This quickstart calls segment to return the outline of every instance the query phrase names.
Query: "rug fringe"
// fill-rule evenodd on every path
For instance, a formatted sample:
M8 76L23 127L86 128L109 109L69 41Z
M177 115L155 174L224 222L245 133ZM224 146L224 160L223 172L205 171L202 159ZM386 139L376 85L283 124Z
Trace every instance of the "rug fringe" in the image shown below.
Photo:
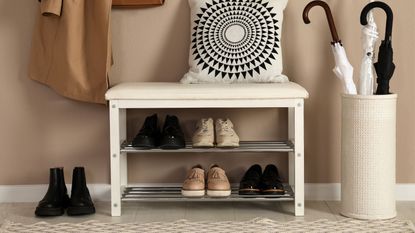
M0 226L0 232L3 233L1 232L6 232L7 227L10 226L10 225L12 222L8 220L5 220Z
M406 221L406 222L413 232L415 232L415 226L413 222L411 221Z
M365 221L349 219L338 221L332 221L324 219L309 222L302 220L296 220L288 222L282 222L273 220L266 218L255 218L251 220L238 222L234 221L191 221L183 219L172 222L131 223L105 223L95 220L87 221L80 223L67 223L51 224L44 222L40 222L28 225L21 224L6 220L0 227L0 232L28 232L35 229L39 231L42 229L55 230L58 232L113 232L114 229L121 229L125 232L137 232L138 228L142 232L157 232L169 230L173 232L186 232L190 229L199 229L203 232L274 232L322 232L339 232L346 229L354 229L358 231L375 230L379 230L379 232L415 232L414 224L410 221L391 220Z

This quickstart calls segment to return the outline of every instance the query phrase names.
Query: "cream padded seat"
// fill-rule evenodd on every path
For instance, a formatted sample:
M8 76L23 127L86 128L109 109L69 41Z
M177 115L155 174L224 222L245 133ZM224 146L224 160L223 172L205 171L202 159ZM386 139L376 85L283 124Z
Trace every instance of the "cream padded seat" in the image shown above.
M170 83L163 82L159 83L153 82L136 82L132 83L122 83L111 88L106 94L106 100L187 100L219 100L228 99L233 100L242 99L305 99L309 97L308 93L304 88L297 84L292 82L286 83L281 83L239 84L192 84Z

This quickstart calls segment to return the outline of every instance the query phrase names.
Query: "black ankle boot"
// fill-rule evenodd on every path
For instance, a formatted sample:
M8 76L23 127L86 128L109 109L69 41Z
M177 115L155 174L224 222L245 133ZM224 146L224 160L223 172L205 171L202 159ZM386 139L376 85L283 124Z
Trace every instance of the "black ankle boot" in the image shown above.
M59 216L64 214L64 209L68 207L69 202L69 198L68 196L64 178L63 168L50 168L50 178L48 191L44 197L39 203L35 211L35 215L40 217L55 216Z
M158 138L160 134L158 126L158 120L157 114L152 115L146 118L144 123L138 134L137 134L133 140L132 145L134 147L146 149L151 149L156 147L158 143Z
M85 171L83 167L76 167L73 171L71 198L69 204L67 211L67 214L71 216L78 215L84 215L91 214L95 213L95 208L93 203L88 189L86 184Z
M180 149L185 147L185 143L184 134L181 129L180 125L179 120L176 116L168 116L170 115L166 116L166 117L161 136L160 143L160 148L163 149Z

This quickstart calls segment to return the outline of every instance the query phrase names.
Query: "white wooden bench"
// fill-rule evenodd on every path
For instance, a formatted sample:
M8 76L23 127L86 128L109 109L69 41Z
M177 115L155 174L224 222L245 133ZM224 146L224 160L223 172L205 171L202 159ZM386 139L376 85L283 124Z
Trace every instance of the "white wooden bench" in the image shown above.
M122 83L111 88L106 94L106 98L109 102L110 116L111 164L111 194L112 216L121 216L121 204L130 201L258 201L294 201L296 216L304 216L304 99L308 98L308 92L302 87L296 83L274 84L234 84L230 85L214 84L186 85L177 83ZM253 198L245 198L233 193L230 198L220 199L205 198L195 199L188 199L180 196L180 187L154 187L150 188L130 186L127 179L127 156L132 153L171 152L179 153L184 152L229 153L229 150L211 149L202 150L193 148L189 144L186 148L176 151L165 151L159 150L149 151L139 150L128 146L127 140L126 117L126 109L172 109L174 108L186 109L229 108L288 108L289 139L283 142L241 142L241 147L231 151L241 153L254 151L271 153L282 152L289 152L289 179L287 187L287 194L283 196L266 198L260 196Z

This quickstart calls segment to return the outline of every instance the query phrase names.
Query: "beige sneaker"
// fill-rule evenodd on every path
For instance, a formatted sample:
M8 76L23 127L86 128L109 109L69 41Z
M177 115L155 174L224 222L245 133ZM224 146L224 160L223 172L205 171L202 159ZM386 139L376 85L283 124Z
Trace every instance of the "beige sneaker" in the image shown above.
M202 119L197 123L197 127L195 132L192 138L193 146L194 147L213 147L214 145L214 131L213 120L214 119L211 118L207 119Z
M196 165L189 171L185 181L184 182L182 188L182 195L186 197L203 197L205 194L205 172L202 167L201 165Z
M217 118L215 127L216 133L216 137L217 147L239 147L239 142L240 140L233 127L233 123L228 119L224 120L222 119L218 119Z
M231 195L231 189L230 184L224 170L222 169L217 165L211 165L208 174L207 183L207 195L211 197L227 197Z

